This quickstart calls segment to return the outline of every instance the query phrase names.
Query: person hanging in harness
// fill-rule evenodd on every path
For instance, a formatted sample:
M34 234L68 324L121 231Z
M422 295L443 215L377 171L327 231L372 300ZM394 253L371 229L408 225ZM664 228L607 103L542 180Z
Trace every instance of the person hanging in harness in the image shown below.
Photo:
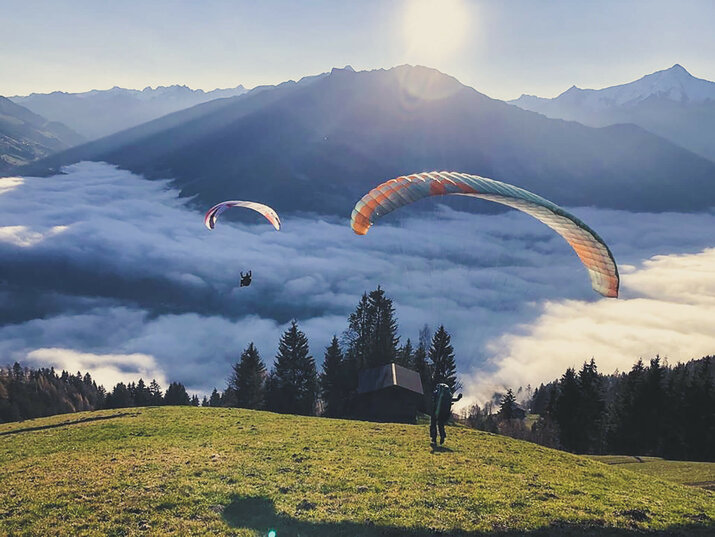
M436 444L437 431L439 428L440 440L440 444L443 444L446 437L445 425L451 415L451 404L458 401L463 397L461 393L455 398L452 397L453 393L449 386L443 383L438 383L433 392L432 399L432 408L430 424L430 435L432 444Z
M243 272L240 273L241 277L240 283L240 287L246 287L250 285L252 277L252 273L253 272L249 271L245 274L245 276Z

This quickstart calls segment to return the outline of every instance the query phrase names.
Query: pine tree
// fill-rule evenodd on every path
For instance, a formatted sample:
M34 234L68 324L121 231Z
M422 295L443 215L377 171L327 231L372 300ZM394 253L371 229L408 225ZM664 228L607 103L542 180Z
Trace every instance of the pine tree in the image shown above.
M383 365L394 362L396 358L399 339L397 335L397 324L392 300L388 298L380 286L375 290L363 295L354 312L348 318L348 328L344 334L344 340L347 345L346 359L351 363L356 372L365 368Z
M151 404L151 394L149 388L145 384L142 378L140 378L135 387L133 392L134 404L139 407L147 406Z
M344 376L343 357L338 341L337 337L334 336L330 345L326 349L320 379L320 388L321 396L324 406L324 415L330 417L338 417L343 415L346 399L348 395Z
M126 385L120 382L114 388L110 397L107 398L111 405L106 408L127 408L133 406L133 400L130 391Z
M590 452L601 452L605 450L605 432L606 410L604 401L603 384L602 378L598 373L594 358L589 362L584 364L578 376L578 382L580 390L577 421L578 425L577 443L574 447L576 451L581 453Z
M291 325L281 337L278 350L272 371L267 384L267 405L269 409L277 412L310 415L314 414L318 388L316 366L313 358L309 354L309 347L307 338L303 332L299 330L296 321L292 321Z
M221 406L221 393L220 395L216 388L214 388L211 394L208 402L208 406L213 407L217 407Z
M502 419L508 420L512 419L516 417L516 412L517 406L516 399L511 388L509 388L506 394L502 399L500 406L499 415Z
M580 423L579 422L580 388L574 368L568 368L559 383L559 393L556 399L554 414L560 430L560 438L561 444L567 450L574 451L579 444Z
M405 344L398 350L395 362L399 365L408 368L413 368L414 351L412 345L411 340L408 338Z
M399 339L397 335L397 322L395 318L392 300L387 297L379 285L376 290L369 293L368 301L370 328L370 336L368 354L368 367L381 366L395 361Z
M183 384L176 382L172 382L166 392L164 399L164 405L191 405L191 400Z
M451 345L451 338L442 324L433 336L429 352L429 357L433 374L432 381L432 386L442 383L447 384L453 392L458 390L460 386L457 381L457 374L453 348Z
M354 370L355 374L355 385L357 382L357 371L366 367L368 363L368 359L369 345L371 337L371 313L367 294L364 293L354 312L349 315L348 322L348 327L343 336L347 346L347 354L346 358L351 364L350 369Z
M151 405L161 405L163 401L163 395L161 387L155 379L152 380L149 386L150 402Z
M260 409L264 407L266 369L254 344L251 342L241 355L240 361L233 366L233 372L229 382L229 388L235 391L235 406L242 408L256 409Z
M427 346L423 335L428 336L428 330L426 325L420 333L419 344L413 355L413 369L419 373L422 384L424 395L421 401L419 410L424 413L431 413L431 398L434 387L432 383L432 371L427 359Z

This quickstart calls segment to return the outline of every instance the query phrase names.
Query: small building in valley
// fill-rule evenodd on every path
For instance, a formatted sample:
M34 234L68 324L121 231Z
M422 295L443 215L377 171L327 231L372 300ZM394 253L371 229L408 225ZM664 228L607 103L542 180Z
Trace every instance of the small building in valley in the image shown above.
M415 423L419 406L424 392L419 373L394 363L360 371L358 375L358 388L355 409L356 417L372 421L389 422Z

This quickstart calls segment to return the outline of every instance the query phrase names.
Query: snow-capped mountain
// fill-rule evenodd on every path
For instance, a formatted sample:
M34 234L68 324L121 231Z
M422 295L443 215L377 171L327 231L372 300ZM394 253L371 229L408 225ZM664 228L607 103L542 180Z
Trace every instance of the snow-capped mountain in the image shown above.
M142 90L121 88L116 86L107 90L95 90L79 93L54 92L47 94L34 93L28 96L19 96L11 97L12 101L27 108L36 113L53 121L60 121L89 139L96 139L143 123L173 112L194 106L211 100L239 96L247 91L242 85L232 88L215 90L207 92L200 89L195 90L183 85L147 87Z
M348 68L272 87L257 88L239 97L208 102L44 159L17 172L27 175L43 174L78 161L105 161L151 178L173 177L173 184L200 206L209 206L237 191L245 199L260 199L281 213L310 212L327 215L349 215L356 201L378 181L408 173L431 170L458 170L479 174L516 184L567 206L594 206L643 211L698 210L715 205L715 164L631 124L598 129L544 117L492 99L434 69L404 65L393 69L355 72Z
M581 89L574 86L553 99L549 99L526 95L509 102L524 109L541 113L549 117L577 121L590 126L600 127L620 123L633 123L664 137L711 160L715 160L715 82L694 77L681 65L677 64L670 68L655 72L630 83L599 89Z

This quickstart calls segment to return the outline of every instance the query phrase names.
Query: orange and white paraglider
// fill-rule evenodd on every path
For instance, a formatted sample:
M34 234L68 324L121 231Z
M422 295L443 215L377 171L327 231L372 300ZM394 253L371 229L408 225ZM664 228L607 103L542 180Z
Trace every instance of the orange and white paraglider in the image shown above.
M429 196L454 195L471 196L503 204L517 209L534 217L563 237L574 250L588 270L593 289L605 297L617 297L619 290L619 276L615 259L604 241L582 221L559 206L537 195L513 185L474 175L454 172L429 172L395 178L381 184L370 191L358 201L352 213L351 226L355 233L364 235L377 219L394 210Z

